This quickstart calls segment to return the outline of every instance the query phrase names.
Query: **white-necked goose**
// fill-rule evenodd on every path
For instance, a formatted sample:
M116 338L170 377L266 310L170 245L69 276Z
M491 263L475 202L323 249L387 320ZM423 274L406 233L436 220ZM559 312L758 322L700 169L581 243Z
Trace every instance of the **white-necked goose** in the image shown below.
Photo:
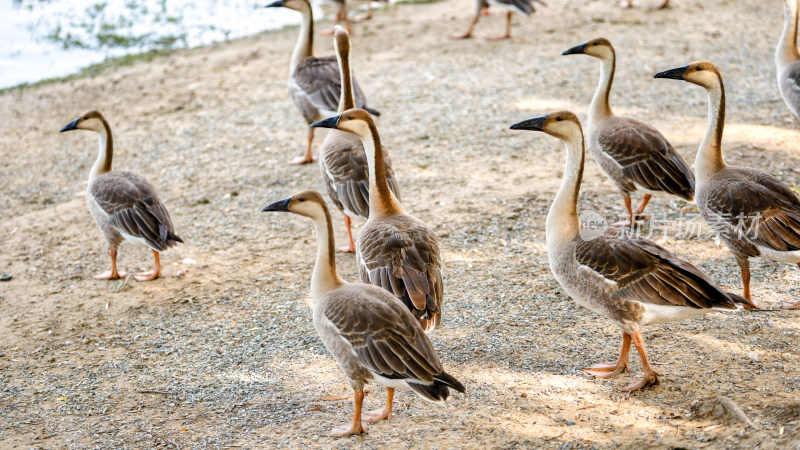
M512 14L515 12L528 16L536 11L531 0L475 0L475 14L466 31L460 34L451 36L456 39L463 39L472 37L472 33L481 15L487 15L490 5L496 5L506 9L506 28L505 33L491 36L487 38L491 40L505 39L511 37L511 28ZM545 3L540 0L532 0L544 5Z
M597 163L622 194L630 225L633 226L635 215L641 213L651 198L651 192L666 192L692 202L694 195L694 176L687 165L667 140L658 130L647 124L633 118L614 115L609 104L609 95L615 72L615 52L611 42L604 38L598 38L564 51L562 55L584 54L600 59L602 64L599 84L591 102L588 119L587 141L589 151ZM633 211L629 194L640 188L645 191L641 204Z
M741 270L744 297L751 301L749 258L762 257L776 261L800 264L800 199L788 186L770 174L756 169L727 165L723 159L721 143L725 118L725 90L721 75L717 67L710 61L698 61L685 66L657 73L655 77L687 81L705 88L709 99L707 130L696 156L695 167L697 206L705 221L732 252ZM795 308L800 307L799 301L787 306Z
M512 125L512 129L542 131L563 141L566 147L566 164L561 185L549 211L546 221L546 242L550 268L559 284L577 303L609 318L621 328L623 336L622 350L616 363L596 364L585 369L589 373L599 378L608 378L618 375L628 367L628 354L631 342L635 344L642 363L645 378L622 388L627 391L633 391L658 383L657 374L648 363L640 327L647 324L674 321L705 314L712 309L734 310L749 303L743 298L719 289L697 268L650 241L609 227L603 230L581 229L578 217L577 206L584 165L584 139L578 118L572 113L564 111L541 116Z
M360 109L350 109L338 115L316 123L312 127L333 128L355 134L361 138L367 157L369 181L369 218L357 235L356 253L361 281L382 287L395 294L419 320L424 330L429 331L439 324L443 300L443 286L441 260L438 240L432 230L423 222L407 213L390 189L384 162L381 142L376 126L368 113Z
M798 5L798 0L784 0L785 22L781 38L777 46L775 55L779 90L784 101L795 116L800 118L800 52L797 45Z
M314 191L305 191L265 207L262 211L287 211L313 219L318 240L316 260L311 280L311 288L314 325L323 343L333 356L347 377L354 392L355 407L352 424L346 424L333 429L327 434L335 436L345 436L367 432L362 422L373 422L389 418L391 414L394 388L409 388L430 402L444 402L449 396L449 387L463 393L465 389L461 383L445 372L429 340L416 319L398 299L382 288L362 283L348 283L340 278L336 270L334 243L330 214L320 194ZM371 382L384 386L387 390L387 401L384 408L369 412L361 412L364 385Z
M111 270L95 276L96 279L116 279L125 276L125 272L118 272L116 262L117 248L123 240L145 245L152 249L154 256L154 270L133 275L136 279L142 281L151 280L159 276L161 269L159 253L183 241L175 233L168 211L159 198L154 187L140 174L130 171L112 171L113 141L110 125L98 111L89 111L61 128L61 132L79 129L97 132L99 137L99 149L98 156L90 171L86 199L89 210L110 246Z
M329 196L338 209L344 214L345 224L350 242L339 250L345 252L355 252L355 244L352 237L350 216L360 216L368 220L369 214L369 182L367 158L361 139L354 134L333 129L329 131L321 147L319 160L323 180L327 188ZM348 32L336 25L334 39L341 79L341 91L338 111L342 112L355 107L351 78L349 55L350 44ZM399 190L388 153L382 148L386 179L393 194L399 199Z
M299 37L292 55L288 83L290 96L298 109L309 124L334 114L338 107L340 91L340 79L336 56L313 57L313 19L311 6L308 0L277 0L266 7L285 7L302 13L302 19ZM314 161L311 150L314 132L309 126L305 154L288 162L291 164L306 164ZM366 107L366 99L354 77L353 86L356 105L377 116L379 112Z

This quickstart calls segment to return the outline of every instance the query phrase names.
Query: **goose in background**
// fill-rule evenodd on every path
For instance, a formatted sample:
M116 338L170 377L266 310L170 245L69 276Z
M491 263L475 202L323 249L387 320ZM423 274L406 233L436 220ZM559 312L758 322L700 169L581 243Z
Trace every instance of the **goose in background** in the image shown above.
M333 28L321 31L320 34L325 35L330 35L334 34L335 28L342 20L344 23L344 27L348 33L352 33L348 12L347 4L346 0L323 0L323 3L331 6L334 10L334 15Z
M562 183L549 210L546 221L546 245L551 271L564 290L579 304L610 319L621 328L623 340L621 351L617 362L596 364L583 370L599 378L610 378L618 375L628 368L628 355L631 343L635 344L641 360L644 376L642 380L623 387L623 391L635 391L658 383L658 374L648 363L640 327L647 324L669 322L702 315L714 309L734 310L751 302L716 287L700 270L649 240L609 227L602 229L582 229L578 217L577 206L585 159L583 134L578 118L571 112L564 111L541 116L512 125L512 129L542 131L564 142L566 149L566 162Z
M635 215L642 213L654 192L665 192L692 202L694 195L694 176L687 165L663 135L650 125L630 117L616 116L609 107L609 95L615 72L615 52L611 42L604 38L597 38L564 51L561 55L584 54L600 59L602 64L599 84L590 104L587 135L589 151L597 163L622 194L630 225L634 226ZM641 188L645 191L642 201L636 209L632 209L630 194Z
M444 403L449 396L449 388L464 393L466 388L457 380L443 370L441 363L428 338L413 315L396 297L379 287L361 283L348 283L340 278L336 269L333 231L330 214L320 194L314 191L305 191L265 207L262 211L285 211L312 218L318 239L316 259L311 280L313 319L317 333L348 379L353 390L355 406L352 423L333 428L328 434L334 436L347 436L366 432L363 422L369 423L391 418L394 388L410 388L424 399L433 402ZM387 401L383 409L363 413L364 385L371 382L387 387Z
M460 34L453 35L453 39L463 39L472 37L473 30L481 15L489 15L489 5L496 5L506 9L506 28L505 33L491 36L487 39L494 40L505 39L511 37L511 30L512 14L515 12L529 16L536 10L530 0L475 0L475 14L466 31ZM544 1L538 0L532 0L544 5Z
M99 135L99 149L98 156L90 171L86 198L88 209L110 246L111 269L94 277L98 279L116 279L126 276L124 272L118 271L116 261L117 249L123 240L145 245L152 249L154 256L154 270L135 274L134 278L140 281L148 281L156 278L160 275L161 267L159 253L183 241L175 232L168 211L159 198L154 187L140 174L130 171L112 171L113 141L110 125L99 111L88 111L60 129L60 132L80 129L94 131Z
M326 186L330 199L343 214L348 235L349 244L338 249L343 252L355 252L355 244L352 237L350 216L360 216L368 220L369 214L369 180L367 158L361 139L352 133L331 129L320 147L319 162L323 180ZM339 25L335 26L334 41L341 79L341 89L338 113L355 107L349 58L350 42L348 33ZM392 193L399 199L399 189L388 153L382 148L386 180Z
M787 185L768 173L754 169L726 165L722 155L722 140L725 118L725 90L721 75L715 64L709 61L698 61L687 65L657 73L654 77L682 80L704 87L708 96L708 117L706 133L697 153L695 162L696 196L698 209L706 222L733 254L741 270L744 298L751 302L749 258L763 257L775 261L800 264L800 199ZM800 307L799 301L787 305L788 309Z
M300 12L302 19L299 36L291 58L288 84L290 97L309 125L314 122L334 114L337 110L340 92L340 79L336 56L313 57L313 18L311 6L308 0L277 0L266 7L285 7ZM306 164L314 161L311 149L314 132L309 126L306 149L304 155L289 161L289 164ZM377 116L381 113L366 106L366 98L353 77L353 87L356 105Z
M784 0L785 20L783 31L777 47L775 57L777 69L777 75L779 90L784 101L794 115L800 119L800 52L797 45L798 5L798 0Z
M376 126L368 113L360 109L350 109L338 115L313 124L310 126L336 129L349 132L359 136L366 151L369 180L369 218L357 235L356 257L361 281L384 288L399 298L419 321L427 333L440 323L443 298L443 281L439 243L433 231L423 222L407 213L396 196L391 192L384 161L381 142Z

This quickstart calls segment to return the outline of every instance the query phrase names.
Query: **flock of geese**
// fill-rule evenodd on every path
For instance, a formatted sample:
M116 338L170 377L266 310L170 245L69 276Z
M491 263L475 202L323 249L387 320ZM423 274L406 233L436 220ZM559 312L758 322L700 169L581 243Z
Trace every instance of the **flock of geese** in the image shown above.
M706 133L697 153L693 172L659 131L639 120L614 115L608 102L615 69L615 52L611 42L601 37L564 51L564 55L585 54L601 60L600 82L591 102L585 137L578 116L568 111L554 112L513 124L510 129L544 132L564 142L567 162L561 184L546 218L546 244L551 271L564 290L578 303L618 324L622 333L622 347L617 361L592 365L583 370L599 378L611 378L628 369L630 345L635 345L642 363L644 378L621 389L632 392L658 383L658 374L648 362L640 326L702 315L711 310L757 309L750 292L749 258L759 257L800 264L800 200L788 186L764 171L725 164L721 143L725 117L725 91L721 74L713 62L701 61L657 73L654 78L682 80L703 87L708 95L708 119ZM404 209L387 149L383 146L366 99L351 73L349 34L342 26L334 27L335 57L312 56L313 22L309 0L278 0L268 6L290 8L303 14L299 37L291 58L288 93L309 126L306 153L290 163L312 162L311 143L316 128L331 129L320 149L319 165L330 199L344 215L350 241L340 251L355 252L361 283L349 283L340 277L336 268L332 219L325 201L319 193L309 189L263 208L264 212L290 212L312 219L318 240L311 286L314 325L320 337L345 374L354 390L355 407L352 422L330 430L330 435L343 436L367 432L364 424L391 417L394 388L410 388L429 402L445 402L451 389L464 393L465 386L445 371L426 333L440 325L444 287L439 243L432 229ZM671 194L695 203L703 218L729 248L742 270L743 296L722 290L697 267L625 228L609 227L590 238L582 234L577 209L587 145L594 159L621 192L631 228L654 192ZM112 171L113 141L109 124L98 111L89 111L62 128L62 132L79 129L95 131L99 136L99 154L90 172L86 199L90 212L110 245L111 269L95 278L114 279L124 276L116 267L117 247L124 240L141 243L153 249L155 269L134 276L139 280L152 280L160 275L159 252L182 242L152 184L132 171ZM780 92L793 114L800 114L800 53L797 46L798 0L785 0L785 27L776 54ZM376 411L361 411L366 383L376 383L387 388L386 406ZM351 215L367 219L354 242L350 229ZM631 192L646 191L637 209L631 207ZM800 308L800 301L785 307Z

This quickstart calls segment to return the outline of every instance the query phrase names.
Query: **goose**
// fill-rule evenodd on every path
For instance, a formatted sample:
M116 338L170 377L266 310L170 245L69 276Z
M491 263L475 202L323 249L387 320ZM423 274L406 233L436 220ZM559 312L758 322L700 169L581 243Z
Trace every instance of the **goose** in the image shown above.
M772 175L756 169L727 165L723 159L721 143L725 118L725 91L722 77L716 65L709 61L697 61L688 65L656 73L655 78L661 78L682 80L704 87L709 99L707 130L696 156L695 169L698 208L705 221L730 250L740 267L743 284L743 297L751 301L749 259L760 257L776 261L800 265L800 199L790 188ZM799 301L785 305L789 308L800 308Z
M357 235L356 257L361 281L382 287L397 296L420 321L423 329L428 333L440 323L443 298L443 286L441 260L438 240L433 231L423 222L407 213L396 196L391 192L384 161L384 152L376 151L382 147L377 129L372 119L366 111L359 109L349 109L336 116L315 123L310 126L336 129L349 132L359 136L366 151L369 179L369 218Z
M160 199L153 185L140 174L130 171L112 171L113 141L111 129L107 121L100 112L92 110L80 116L62 128L60 132L82 129L97 132L99 137L99 150L97 158L90 171L86 199L89 211L109 244L111 263L111 270L95 276L96 279L117 279L126 276L125 272L118 271L116 262L117 248L123 240L145 245L151 248L154 256L154 270L135 274L134 278L140 281L148 281L156 278L160 275L161 267L159 253L184 241L175 232L168 211Z
M367 157L360 138L354 134L337 130L330 130L320 149L319 162L323 180L326 186L330 199L343 214L348 235L349 244L338 249L343 252L355 252L355 244L352 237L350 216L360 216L368 220L369 214L369 178L367 168ZM349 52L350 46L349 35L342 27L337 25L334 34L334 45L336 50L341 80L341 89L338 113L355 107L350 71ZM399 189L388 153L382 147L386 179L393 194L399 199Z
M340 86L339 72L335 55L317 58L313 56L313 19L311 6L308 0L277 0L266 7L285 7L302 13L302 19L299 37L293 52L290 65L289 86L289 94L295 105L309 124L334 114L337 110L339 100ZM305 154L288 162L293 165L310 163L314 161L311 149L314 132L309 126ZM353 89L357 106L379 117L380 112L366 107L366 98L353 77Z
M367 432L362 422L368 423L390 418L395 388L410 388L424 399L432 402L443 403L448 399L450 388L462 393L466 392L464 385L443 370L441 363L428 338L413 315L396 297L380 287L362 283L349 283L340 278L336 270L334 244L331 218L327 206L319 193L308 190L265 207L263 211L285 211L308 217L313 221L318 240L316 259L311 280L313 319L317 333L348 379L354 392L354 411L352 423L333 428L328 434L334 436L345 436ZM365 384L370 382L387 387L387 401L382 409L362 413Z
M512 125L511 129L542 131L564 142L566 149L566 164L561 185L552 204L546 219L546 246L550 268L562 288L579 304L612 320L621 328L623 340L618 360L614 363L601 363L585 368L588 373L599 378L610 378L618 375L628 368L628 354L631 343L636 345L644 373L643 379L623 387L624 391L632 392L658 383L658 374L648 363L640 327L647 324L668 322L701 315L714 309L723 310L739 309L741 305L748 305L749 301L720 289L700 270L649 240L609 227L603 229L581 229L577 211L577 205L585 158L583 133L578 119L572 112L564 111L540 116Z
M800 118L800 52L797 45L798 5L798 0L784 0L785 20L782 35L777 47L775 56L777 69L778 84L781 95L785 103L796 117Z
M536 11L531 0L475 0L475 14L466 31L460 34L453 35L453 39L463 39L472 37L473 30L481 15L487 15L490 4L499 6L506 9L506 28L505 33L491 36L487 39L494 40L505 39L511 37L511 24L513 11L528 16ZM544 5L544 1L538 0L533 0Z
M664 136L654 127L633 118L614 115L609 105L609 95L615 71L615 51L609 40L600 37L564 51L562 55L584 54L600 59L602 66L599 84L591 102L588 119L588 150L602 170L622 194L630 225L634 226L635 215L641 214L651 198L653 192L666 192L692 202L694 195L694 177L690 169ZM632 210L630 194L640 188L646 191L637 210Z

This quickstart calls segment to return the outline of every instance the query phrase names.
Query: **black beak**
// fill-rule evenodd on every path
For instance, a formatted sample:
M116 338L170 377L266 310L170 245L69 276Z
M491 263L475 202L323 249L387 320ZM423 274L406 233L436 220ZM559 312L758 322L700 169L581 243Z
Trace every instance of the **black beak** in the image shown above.
M538 131L542 131L546 120L548 117L548 115L543 115L534 118L523 121L513 125L511 125L510 129L529 130Z
M311 128L318 127L336 129L340 116L341 115L337 115L311 124L310 126Z
M262 209L262 212L278 211L283 212L288 212L289 210L288 208L291 198L292 197L276 202L267 206Z
M586 46L586 43L579 45L571 48L563 52L562 55L581 54L583 54Z
M676 68L675 68L660 72L654 75L654 78L663 78L680 80L684 80L684 75L688 67L688 65Z
M78 129L77 125L79 119L77 118L59 130L62 132Z
M283 5L283 0L278 0L265 6L266 7L282 7Z

